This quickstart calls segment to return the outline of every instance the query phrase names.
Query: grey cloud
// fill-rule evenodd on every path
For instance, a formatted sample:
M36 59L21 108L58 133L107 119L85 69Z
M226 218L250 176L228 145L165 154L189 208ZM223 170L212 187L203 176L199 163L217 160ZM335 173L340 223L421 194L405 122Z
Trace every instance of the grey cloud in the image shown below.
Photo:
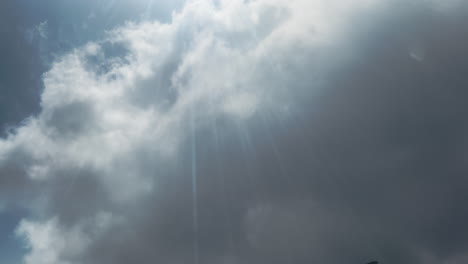
M53 109L52 111L43 113L44 117L44 126L51 130L50 133L57 135L61 137L71 137L82 134L87 133L83 130L91 129L91 126L96 123L93 119L95 115L93 108L93 106L88 103L82 102L72 102L72 103Z

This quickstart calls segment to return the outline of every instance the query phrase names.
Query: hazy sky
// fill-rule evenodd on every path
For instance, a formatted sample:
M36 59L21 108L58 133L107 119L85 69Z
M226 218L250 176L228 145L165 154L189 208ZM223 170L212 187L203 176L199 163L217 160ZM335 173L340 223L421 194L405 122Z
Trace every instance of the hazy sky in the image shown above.
M195 264L256 264L365 263L376 259L382 263L455 264L468 262L468 162L468 4L461 0L197 0L189 1L149 0L0 0L0 130L0 263L23 264L109 264L132 263Z

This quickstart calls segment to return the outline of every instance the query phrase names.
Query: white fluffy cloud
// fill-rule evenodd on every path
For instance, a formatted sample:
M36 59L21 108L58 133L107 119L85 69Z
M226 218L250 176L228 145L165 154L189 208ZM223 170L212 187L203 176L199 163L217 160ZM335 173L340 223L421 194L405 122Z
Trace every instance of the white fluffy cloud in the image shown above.
M36 117L32 117L9 138L1 142L1 155L4 163L8 163L14 152L23 156L21 170L33 181L47 181L59 177L68 177L58 171L79 168L93 169L116 200L126 200L151 191L152 177L141 171L140 164L131 157L133 153L143 151L169 158L177 152L177 146L187 135L186 130L189 117L201 122L211 115L225 115L243 119L251 117L257 109L268 103L281 107L287 102L274 97L292 87L284 87L288 69L282 69L284 61L301 60L300 54L312 48L320 48L333 41L329 36L338 33L343 10L356 10L350 5L363 4L369 1L326 2L292 1L191 1L180 13L175 14L170 24L155 22L130 23L109 33L106 39L79 48L57 60L50 71L44 75L45 89L41 98L42 112ZM105 52L115 46L123 48L119 54L109 57ZM337 9L341 15L328 20ZM313 10L312 14L303 10Z

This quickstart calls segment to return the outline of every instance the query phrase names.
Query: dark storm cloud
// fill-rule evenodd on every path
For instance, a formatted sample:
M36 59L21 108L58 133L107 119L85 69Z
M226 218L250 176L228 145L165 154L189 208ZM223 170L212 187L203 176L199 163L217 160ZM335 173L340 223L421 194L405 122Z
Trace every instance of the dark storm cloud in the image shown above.
M23 222L19 232L32 240L33 248L29 261L46 259L39 248L34 251L34 240L37 230L49 230L51 238L74 240L62 247L48 241L49 250L59 248L51 261L69 261L73 263L194 263L194 249L199 253L199 263L366 263L376 258L382 263L460 263L466 257L468 209L464 206L468 191L466 159L467 100L468 38L467 10L462 3L459 8L439 7L422 1L407 8L398 1L351 18L345 32L331 47L315 49L297 44L298 49L286 49L287 54L274 54L258 62L251 85L268 86L266 104L254 110L249 118L242 118L243 111L232 115L219 115L217 108L201 113L210 100L203 100L190 106L200 111L184 116L185 89L175 96L167 89L177 78L201 85L200 92L221 77L221 83L241 81L224 73L222 64L214 71L209 63L202 65L212 79L199 81L204 72L195 67L189 71L192 77L179 73L187 61L171 55L162 58L149 77L138 77L129 103L145 109L151 108L150 84L159 71L172 76L170 81L163 79L160 91L170 102L162 112L177 120L168 133L183 135L175 157L154 151L151 146L164 147L163 141L151 141L153 129L147 129L125 154L113 152L112 144L126 146L118 139L105 144L99 141L106 125L92 109L80 103L56 101L53 93L46 94L45 128L56 128L60 135L76 131L70 146L65 142L58 146L75 151L54 150L75 162L71 165L57 158L57 167L46 165L53 177L44 188L47 200L36 222ZM208 57L195 48L190 61L224 59L213 46ZM149 177L155 188L149 191L133 184ZM119 105L103 105L90 101L106 113L120 110ZM197 221L194 223L194 172L197 180ZM79 153L72 147L83 145L75 148L95 154L89 166L86 153ZM144 114L136 111L131 119L122 118L130 123ZM56 82L54 72L48 83L53 91ZM33 163L45 164L42 157L33 156ZM28 163L27 148L23 158L9 157ZM191 119L197 126L196 134L190 134L192 127ZM105 155L113 158L108 168ZM175 50L185 55L191 50ZM168 41L162 36L156 43ZM234 66L236 62L234 55L230 61Z
M264 225L272 224L272 228L264 227L267 245L284 238L275 221L292 209L282 204L288 201L311 199L320 205L314 211L306 206L297 208L294 213L301 215L307 224L302 224L301 232L313 232L307 238L314 237L314 230L318 230L318 245L309 242L310 248L292 256L300 263L314 260L331 263L358 262L367 255L389 263L427 263L420 259L423 252L433 254L434 262L448 261L455 256L466 254L467 230L464 224L468 216L464 203L468 187L465 176L467 109L464 103L468 95L465 90L468 80L466 76L468 35L465 9L442 15L429 9L405 9L392 8L393 13L381 19L375 19L376 25L367 28L347 45L354 45L352 59L334 72L320 94L307 98L309 104L303 116L285 130L273 129L281 159L281 166L271 166L274 149L270 150L270 162L264 164L260 182L266 185L272 200L278 199L279 206L270 213L271 221L265 221ZM424 58L420 60L413 59L410 54L414 41L424 49ZM290 242L293 252L304 244L301 233L296 244ZM273 253L279 250L269 250L265 255L267 261L279 258ZM289 224L294 229L302 220L298 220ZM322 220L329 210L336 214Z
M241 258L241 262L268 263L281 263L289 260L293 263L308 263L315 261L326 263L361 263L374 257L385 263L439 263L466 254L468 212L464 202L467 198L466 163L467 94L464 88L468 83L466 76L468 48L467 13L463 8L449 15L428 9L399 10L396 6L392 13L376 20L376 25L368 26L354 39L349 42L355 55L343 66L337 68L319 93L306 98L298 108L304 112L280 125L272 113L260 113L266 117L265 125L248 124L243 129L250 132L252 145L242 142L243 134L235 126L219 133L231 138L218 153L211 132L200 135L199 164L200 248L203 261L232 254ZM168 235L160 237L160 243L179 239L172 249L185 248L189 260L191 224L190 177L185 180L186 191L180 191L181 182L174 183L169 208L159 214L152 214L155 222L163 214L165 223L178 223L169 226L162 224ZM136 246L139 257L153 251L151 242ZM415 42L424 50L424 58L420 60L410 56ZM252 149L253 154L241 147L243 143Z

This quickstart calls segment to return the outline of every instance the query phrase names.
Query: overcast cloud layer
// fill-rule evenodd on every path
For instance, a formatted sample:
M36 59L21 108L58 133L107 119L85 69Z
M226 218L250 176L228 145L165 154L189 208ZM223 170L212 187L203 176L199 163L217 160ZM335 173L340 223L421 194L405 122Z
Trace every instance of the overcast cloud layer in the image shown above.
M38 114L24 121L0 141L0 200L2 207L26 209L29 213L17 227L15 233L28 249L25 264L216 263L234 264L256 263L363 263L375 259L385 263L457 264L468 262L468 218L467 137L468 5L462 1L451 1L295 0L221 1L190 1L167 22L129 22L106 33L104 37L75 48L50 62L50 70L43 75L43 90Z

